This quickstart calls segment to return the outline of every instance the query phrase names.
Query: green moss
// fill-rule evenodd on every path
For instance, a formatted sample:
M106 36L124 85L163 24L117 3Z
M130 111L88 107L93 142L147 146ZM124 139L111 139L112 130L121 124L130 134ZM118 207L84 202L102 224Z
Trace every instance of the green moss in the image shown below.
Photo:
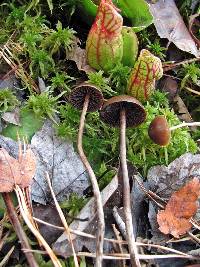
M138 127L134 129L129 129L127 135L129 136L128 140L128 158L132 164L139 168L141 172L145 175L150 167L157 165L167 165L178 157L187 152L195 153L197 150L197 145L191 137L187 128L181 128L174 131L172 133L170 144L166 147L161 147L157 145L152 142L148 135L148 129L149 125L153 118L157 115L164 115L167 119L170 126L173 126L181 123L174 111L162 106L158 103L153 106L147 103L145 107L147 114L147 119L145 123Z
M142 174L146 174L148 169L152 166L160 164L164 164L166 165L184 153L189 151L193 153L197 151L197 145L191 137L187 128L180 128L173 132L170 144L167 148L162 148L152 142L148 135L148 127L152 119L157 115L165 115L168 121L170 126L176 125L180 123L180 121L174 111L169 108L167 98L162 92L156 91L152 97L151 102L146 103L145 107L147 114L147 121L140 126L136 128L127 129L127 142L128 160L139 169ZM109 166L113 166L118 162L119 148L119 129L109 127L100 120L98 112L93 113L88 113L87 116L83 141L84 148L89 159L99 177ZM61 123L58 127L58 134L61 136L71 138L76 144L77 133L79 124L80 112L69 105L61 107L60 111L61 117ZM101 172L102 163L106 164Z
M88 73L88 78L90 79L87 81L94 85L98 87L106 96L110 97L114 95L116 95L116 91L113 90L109 84L109 79L104 76L104 72L101 70L97 72L92 72Z
M33 110L33 111L38 117L43 118L49 117L52 120L56 123L55 118L55 114L58 113L59 113L58 108L58 99L66 92L63 92L55 98L50 92L42 92L44 93L30 95L25 105L25 108L29 110Z
M6 88L1 90L0 91L0 113L4 113L4 112L13 110L18 104L19 106L19 102L16 97L10 89Z

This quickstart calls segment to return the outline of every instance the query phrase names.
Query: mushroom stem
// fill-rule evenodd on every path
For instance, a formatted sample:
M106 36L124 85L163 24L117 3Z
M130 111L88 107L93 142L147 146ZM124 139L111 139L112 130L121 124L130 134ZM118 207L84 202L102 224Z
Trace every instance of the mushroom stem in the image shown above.
M170 127L170 131L172 131L179 128L184 127L185 127L200 126L200 122L194 122L188 123L184 122L184 123L174 126Z
M95 199L96 201L97 209L98 223L98 227L96 245L96 267L102 267L103 251L103 245L105 228L104 215L102 202L101 198L101 194L99 188L96 177L92 168L90 165L84 152L82 143L84 127L85 122L85 118L87 111L89 103L89 100L90 96L86 95L84 103L80 120L78 135L77 145L78 147L78 151L81 159L90 177L91 182Z
M28 250L24 252L30 267L38 267L38 265L31 251L31 247L30 246L26 235L21 225L13 204L12 199L10 195L10 193L2 193L3 198L6 206L9 219L13 226L20 241L22 248L23 249Z
M140 263L139 259L137 257L137 248L135 243L135 239L133 231L133 227L131 209L130 188L128 172L126 156L126 113L124 108L120 112L120 158L122 170L123 180L123 200L125 216L125 220L127 236L126 236L129 248L130 257L131 261L131 265L134 267L138 267L141 266Z

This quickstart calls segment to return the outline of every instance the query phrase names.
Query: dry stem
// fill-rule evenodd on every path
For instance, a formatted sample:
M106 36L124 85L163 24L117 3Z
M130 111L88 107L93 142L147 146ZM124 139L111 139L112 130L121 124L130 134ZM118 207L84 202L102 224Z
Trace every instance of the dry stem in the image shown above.
M182 122L184 123L174 126L170 127L170 131L172 131L179 128L186 127L200 126L200 122L190 122L192 123Z
M15 192L17 196L18 201L21 214L24 220L29 228L38 240L43 246L47 252L53 263L55 267L62 267L61 263L60 262L50 247L46 241L42 236L39 231L35 228L35 224L33 224L33 220L31 215L27 207L25 198L21 189L18 185L16 185Z
M163 255L159 254L151 255L146 255L138 254L139 259L144 260L159 259L176 258L183 258L188 259L199 260L199 257L195 257L191 255L185 255L169 254ZM111 254L105 254L103 255L103 259L111 260L115 260L130 259L130 254L121 254L113 253ZM95 258L95 254L93 253L84 252L80 252L79 251L78 256L84 256L88 257Z
M133 227L131 209L130 188L128 172L126 156L126 114L125 110L121 110L120 115L120 157L122 170L123 180L123 200L125 216L126 232L127 232L126 237L126 238L128 242L129 250L131 261L132 266L136 266L141 267L140 262L138 256L137 248L135 243L135 239L133 231Z
M74 259L75 267L79 267L79 266L75 250L73 244L70 232L69 227L63 213L55 196L53 189L51 185L50 179L48 173L46 172L47 181L51 192L51 194L55 203L55 205L61 220L64 226L64 228L67 234L69 242L70 242L73 254Z
M197 62L200 61L200 57L196 58L194 58L187 60L186 60L179 62L175 62L168 64L164 63L163 66L164 71L168 71L177 67L181 65L188 64L193 62Z
M165 251L176 253L179 255L182 255L187 256L188 254L182 252L174 249L170 248L155 244L147 243L136 242L136 246L147 247L151 247L161 249ZM78 230L74 230L69 228L70 233L80 236L92 239L96 239L96 237L95 236ZM38 222L56 229L63 230L64 232L65 228L63 227L54 225L46 222L40 219L33 217L34 220ZM104 238L104 241L113 243L114 244L119 244L123 245L127 244L127 241L121 240L112 239Z
M88 108L89 100L89 95L87 95L85 99L83 108L80 120L78 136L77 145L79 154L82 161L90 177L91 182L95 199L96 201L97 208L98 224L97 234L96 249L96 267L98 267L102 266L103 246L104 237L105 229L105 225L103 207L101 198L101 194L99 188L96 177L92 168L89 163L85 154L83 150L82 142L84 127L86 113Z
M22 249L28 249L30 250L31 248L28 241L27 237L21 225L13 204L12 199L10 195L10 193L2 193L3 198L6 206L9 219L12 224L21 243ZM33 255L32 252L26 252L25 255L30 266L31 267L38 267L38 264L37 264Z

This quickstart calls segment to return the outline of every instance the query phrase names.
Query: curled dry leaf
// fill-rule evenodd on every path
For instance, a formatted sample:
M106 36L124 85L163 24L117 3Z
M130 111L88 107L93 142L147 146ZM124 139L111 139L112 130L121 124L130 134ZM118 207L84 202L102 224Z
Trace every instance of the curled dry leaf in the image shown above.
M183 51L189 52L197 57L199 57L200 56L200 52L196 46L196 45L189 32L182 18L176 5L174 0L170 0L166 1L159 0L154 3L154 4L150 3L150 9L154 19L154 23L158 34L161 38L166 38L170 41L168 42L173 42L177 47Z
M180 189L174 193L172 195L166 206L165 210L161 211L157 214L157 219L159 226L160 231L166 234L170 234L177 238L181 235L185 234L192 226L190 219L197 211L198 206L197 201L199 197L200 193L200 183L198 178L194 178Z
M197 38L197 34L199 30L200 26L200 14L193 14L195 15L191 15L189 19L189 29L190 33L198 46L200 49L200 38Z
M23 188L29 186L34 175L35 174L36 164L35 158L33 153L31 149L29 148L25 151L22 153L20 148L19 151L19 155L18 159L16 159L10 156L7 151L3 148L1 148L0 151L0 192L9 192L13 190L16 184Z

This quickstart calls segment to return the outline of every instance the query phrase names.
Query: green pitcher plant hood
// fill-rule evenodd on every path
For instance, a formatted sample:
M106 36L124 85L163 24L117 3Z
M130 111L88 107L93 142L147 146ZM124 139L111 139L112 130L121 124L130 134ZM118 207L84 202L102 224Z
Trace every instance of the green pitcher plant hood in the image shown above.
M162 64L160 59L152 54L147 50L145 49L141 50L141 51L137 61L136 62L133 69L132 70L128 83L127 93L130 95L134 96L136 98L140 101L147 101L155 89L155 81L161 78L163 74Z

